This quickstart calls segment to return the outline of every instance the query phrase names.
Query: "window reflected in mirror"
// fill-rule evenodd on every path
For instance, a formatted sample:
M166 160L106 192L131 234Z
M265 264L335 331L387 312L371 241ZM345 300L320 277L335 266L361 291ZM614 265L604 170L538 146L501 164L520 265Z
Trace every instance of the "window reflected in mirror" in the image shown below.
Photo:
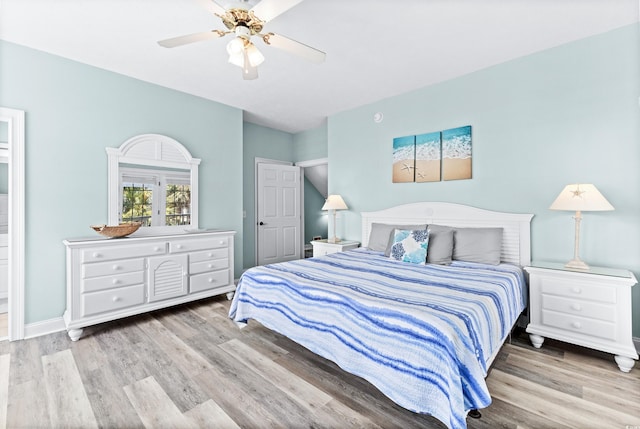
M120 167L122 197L121 222L140 222L143 227L158 226L183 226L191 224L191 196L190 171L171 171L125 167Z

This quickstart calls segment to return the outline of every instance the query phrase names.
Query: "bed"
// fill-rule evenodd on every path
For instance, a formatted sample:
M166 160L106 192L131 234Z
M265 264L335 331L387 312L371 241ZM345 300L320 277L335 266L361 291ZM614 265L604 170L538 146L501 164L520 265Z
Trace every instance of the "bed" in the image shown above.
M430 414L451 428L465 428L467 412L487 407L492 401L485 382L487 371L526 305L527 292L522 267L530 263L530 222L533 215L494 212L451 203L414 203L362 214L362 248L313 258L251 268L242 274L228 315L241 326L253 319L339 365L342 369L366 379L397 404L414 412ZM450 262L423 263L403 262L393 259L397 237L404 232L421 232L423 225L429 228L425 246L435 256L449 230L455 239ZM470 236L476 253L481 252L478 261L464 253ZM485 247L491 240L495 241L490 253ZM381 246L380 237L388 237L389 243Z

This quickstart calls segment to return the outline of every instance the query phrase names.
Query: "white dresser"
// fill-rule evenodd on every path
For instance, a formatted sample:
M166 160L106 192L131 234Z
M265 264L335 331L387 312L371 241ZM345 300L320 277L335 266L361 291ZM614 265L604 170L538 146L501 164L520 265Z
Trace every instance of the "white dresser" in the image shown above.
M588 271L577 271L564 268L563 264L539 262L525 268L530 277L530 322L526 330L530 335L531 342L537 348L541 347L545 337L551 338L614 354L616 362L622 372L630 372L638 358L632 339L631 289L637 282L634 274L626 270L593 267Z
M174 235L130 237L115 239L65 239L67 267L67 304L64 319L69 336L74 341L79 339L84 327L195 300L226 293L230 299L235 291L234 276L234 248L233 243L235 231L207 231Z

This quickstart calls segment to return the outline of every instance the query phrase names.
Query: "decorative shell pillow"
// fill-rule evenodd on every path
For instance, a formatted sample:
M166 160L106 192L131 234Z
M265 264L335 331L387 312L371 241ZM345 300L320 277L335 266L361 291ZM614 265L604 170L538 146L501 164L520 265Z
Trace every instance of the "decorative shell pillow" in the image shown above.
M399 261L425 265L426 261L429 234L427 229L411 230L395 229L393 241L390 252L390 258Z

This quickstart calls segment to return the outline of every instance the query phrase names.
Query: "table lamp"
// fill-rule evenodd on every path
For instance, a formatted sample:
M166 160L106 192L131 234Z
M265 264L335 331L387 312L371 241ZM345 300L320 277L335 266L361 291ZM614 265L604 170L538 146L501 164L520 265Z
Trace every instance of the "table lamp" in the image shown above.
M575 231L574 258L564 266L568 268L582 270L588 270L589 266L579 258L580 221L582 220L581 211L609 211L615 209L596 188L593 184L571 184L566 186L555 200L550 207L551 210L558 210L575 211Z
M329 210L329 212L333 214L333 220L332 237L328 238L328 243L338 243L342 240L336 236L336 210L344 210L349 209L340 195L329 195L326 200L324 206L323 204L322 210Z

